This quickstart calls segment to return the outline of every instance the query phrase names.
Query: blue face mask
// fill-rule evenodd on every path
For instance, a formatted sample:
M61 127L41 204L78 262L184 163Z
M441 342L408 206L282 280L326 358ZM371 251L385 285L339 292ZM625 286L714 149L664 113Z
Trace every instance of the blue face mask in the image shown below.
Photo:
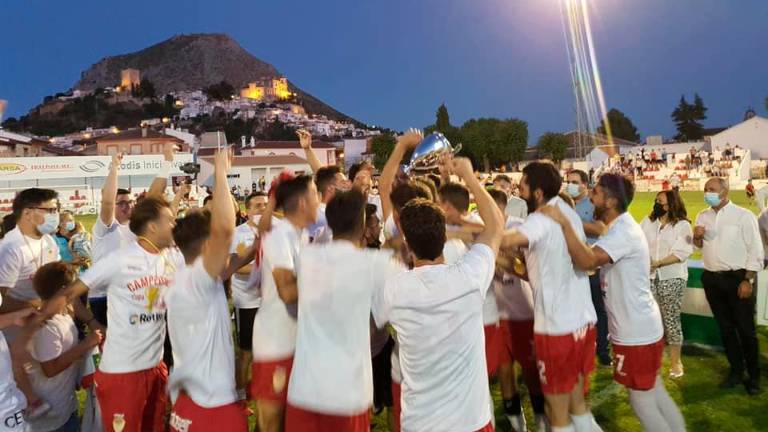
M721 203L721 200L718 193L712 192L705 192L705 194L704 199L707 204L712 207L715 207Z
M566 184L566 190L567 194L573 198L574 198L578 197L581 193L579 185L571 183Z
M36 227L39 232L44 235L53 233L57 230L60 222L59 213L55 213L51 214L47 212L44 216L44 222Z
M73 221L68 221L65 226L66 231L74 231L75 229L75 222Z

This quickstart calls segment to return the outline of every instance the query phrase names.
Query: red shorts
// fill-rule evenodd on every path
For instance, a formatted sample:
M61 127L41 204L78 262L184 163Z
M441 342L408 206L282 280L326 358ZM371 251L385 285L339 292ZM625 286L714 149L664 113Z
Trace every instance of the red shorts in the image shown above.
M494 432L494 428L492 422L489 422L487 425L475 432Z
M168 372L165 364L161 362L158 366L145 370L127 373L105 373L98 369L95 373L95 392L101 412L103 427L104 432L139 432L147 430L164 431L164 419L167 401L166 387Z
M590 324L570 334L558 335L534 334L535 347L540 381L543 394L559 394L570 393L578 383L579 376L583 377L585 395L588 391L589 375L594 370L594 360L596 349L596 330L594 325Z
M287 403L285 419L285 432L323 432L327 431L350 432L366 432L370 431L370 410L366 410L358 414L347 416L324 414L306 410Z
M486 363L488 375L490 377L494 375L500 364L499 360L501 355L500 352L500 342L501 332L498 324L484 325L485 349Z
M393 416L392 432L401 432L400 422L401 418L401 384L393 380L392 383L392 397L393 403L392 410Z
M237 432L248 432L248 427L247 420L241 406L235 403L212 408L207 408L199 406L185 393L181 392L178 397L170 416L169 423L170 431L177 432L203 432L211 430L211 425L216 425L217 430Z
M661 367L664 343L663 339L651 344L635 346L629 346L613 344L614 368L614 380L630 389L644 391L652 389L655 385L656 379L658 372Z
M512 363L517 362L521 367L524 380L531 393L539 395L541 394L539 379L539 374L536 363L536 359L534 351L533 321L513 321L501 320L500 325L501 341L500 364Z
M276 403L284 406L286 403L288 383L292 368L293 356L282 360L266 361L254 361L252 365L252 378L250 390L251 397L256 400L264 400Z

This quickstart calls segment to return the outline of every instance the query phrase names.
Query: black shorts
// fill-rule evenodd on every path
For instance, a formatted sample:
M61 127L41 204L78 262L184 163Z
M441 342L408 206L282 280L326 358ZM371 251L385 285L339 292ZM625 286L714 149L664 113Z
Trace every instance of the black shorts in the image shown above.
M252 351L253 329L253 325L258 308L245 308L241 309L235 308L235 320L238 344L238 345L241 350Z
M376 411L380 410L385 407L393 407L391 368L391 356L394 346L394 340L391 336L387 343L377 355L372 358L372 367L374 391L374 400L373 404Z
M88 299L89 306L94 317L98 322L107 327L107 301L106 296L102 298L94 298Z

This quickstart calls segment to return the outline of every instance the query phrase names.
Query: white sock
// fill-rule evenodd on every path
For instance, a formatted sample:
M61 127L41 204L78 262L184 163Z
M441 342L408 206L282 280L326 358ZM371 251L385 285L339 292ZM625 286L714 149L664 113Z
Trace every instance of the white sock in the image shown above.
M571 418L576 432L602 432L601 428L594 419L591 412L587 411L586 413L579 415L575 415L571 414Z
M646 391L633 390L629 389L629 397L630 403L635 413L642 425L644 431L653 432L671 432L670 426L658 406L656 400L655 392L653 389Z
M552 432L576 432L577 430L574 426L573 422L569 425L564 427L558 427L552 426L551 429Z
M238 389L237 390L237 395L238 401L247 399L246 398L246 393L245 389L242 388Z
M671 431L674 432L685 432L685 421L678 407L668 393L660 376L657 376L655 386L653 390L656 403L663 416L667 422Z

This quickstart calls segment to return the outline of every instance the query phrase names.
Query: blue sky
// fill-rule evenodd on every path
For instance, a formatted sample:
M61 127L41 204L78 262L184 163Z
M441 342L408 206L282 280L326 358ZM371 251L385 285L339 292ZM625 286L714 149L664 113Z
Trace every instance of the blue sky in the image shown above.
M475 116L516 117L529 122L530 142L546 131L568 131L574 124L572 92L557 0L330 0L104 1L5 0L1 3L0 98L10 100L6 117L24 114L47 95L70 88L85 69L103 57L138 50L179 33L225 32L256 56L274 65L298 86L360 121L400 129L432 123L437 105L445 101L455 125ZM681 95L699 92L710 109L706 127L736 124L750 105L766 116L764 101L768 94L768 0L591 0L593 34L608 107L618 107L634 120L642 135L674 135L674 126L669 116Z

